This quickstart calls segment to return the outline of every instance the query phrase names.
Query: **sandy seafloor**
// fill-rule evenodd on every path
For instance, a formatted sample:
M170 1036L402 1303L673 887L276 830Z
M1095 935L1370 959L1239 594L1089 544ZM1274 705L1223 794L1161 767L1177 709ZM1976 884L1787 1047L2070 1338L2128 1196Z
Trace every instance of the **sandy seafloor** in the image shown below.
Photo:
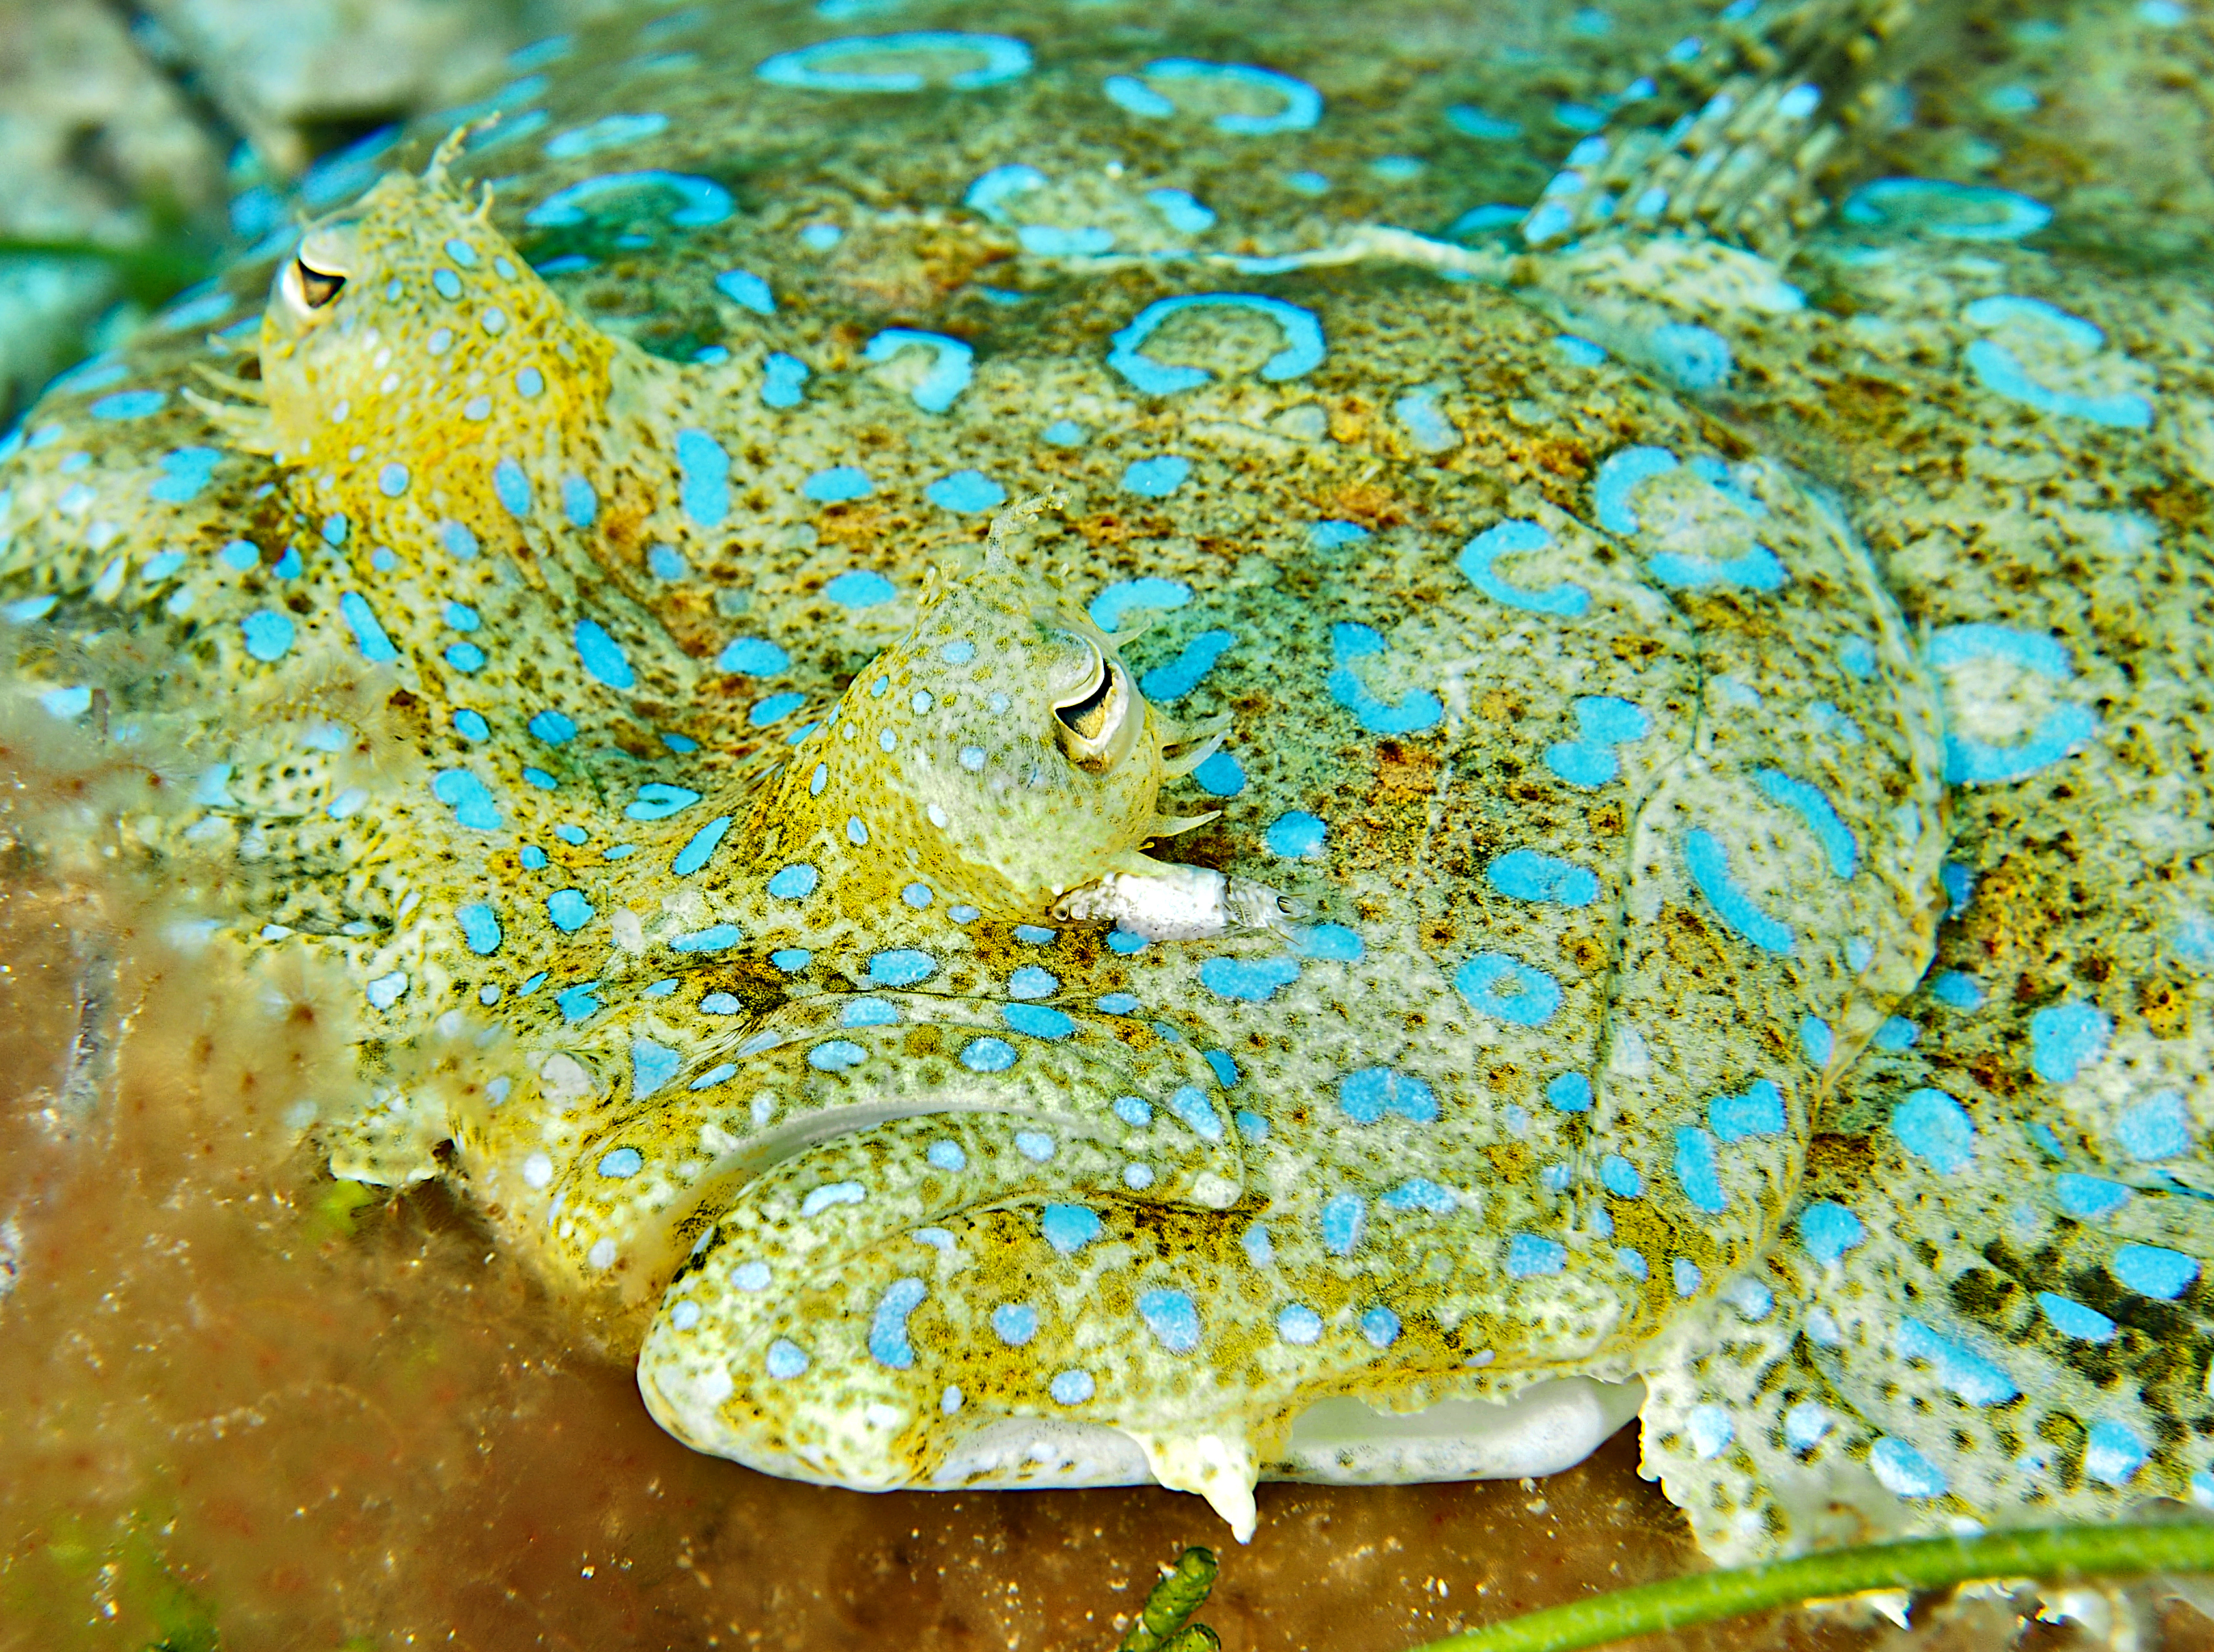
M1198 1498L1154 1490L872 1496L784 1483L685 1450L647 1418L627 1364L584 1348L521 1270L440 1188L357 1206L275 1119L284 1006L196 1006L193 964L151 942L93 963L131 1030L107 1098L80 1117L63 1091L84 964L69 939L73 913L44 890L0 879L0 1213L15 1276L0 1312L0 1647L16 1649L709 1648L1107 1649L1161 1564L1192 1541L1218 1546L1226 1566L1206 1620L1231 1648L1385 1652L1522 1611L1697 1565L1679 1515L1637 1473L1634 1425L1579 1468L1543 1481L1364 1489L1263 1486L1257 1539L1240 1550ZM1776 1614L1672 1637L1681 1649L2214 1648L2209 1622L2183 1605L2144 1600L2096 1637L2072 1623L2023 1624L2011 1602L1922 1603L1911 1634L1825 1616ZM257 1015L275 1020L249 1047L238 1035Z

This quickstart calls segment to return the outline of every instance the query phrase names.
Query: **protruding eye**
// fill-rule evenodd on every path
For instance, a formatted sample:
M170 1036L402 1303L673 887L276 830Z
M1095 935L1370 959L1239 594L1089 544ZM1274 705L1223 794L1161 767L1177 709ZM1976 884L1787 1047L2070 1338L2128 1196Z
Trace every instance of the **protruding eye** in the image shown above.
M346 278L343 274L320 270L309 264L305 259L295 259L293 272L305 309L320 309L331 303L345 285Z
M1055 715L1065 726L1086 740L1097 740L1106 725L1113 694L1114 676L1104 658L1094 655L1094 680L1090 688L1075 701L1055 707Z
M1126 755L1129 746L1135 697L1119 663L1094 652L1094 670L1088 682L1072 698L1053 707L1061 728L1061 744L1071 761L1092 774L1103 773Z

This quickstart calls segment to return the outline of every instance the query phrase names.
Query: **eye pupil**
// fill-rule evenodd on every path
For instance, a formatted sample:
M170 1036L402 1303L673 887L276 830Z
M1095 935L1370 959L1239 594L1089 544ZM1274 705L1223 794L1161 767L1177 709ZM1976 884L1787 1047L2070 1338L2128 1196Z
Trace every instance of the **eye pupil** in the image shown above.
M327 305L336 297L346 283L345 276L316 270L302 260L295 260L303 297L309 309L320 309Z
M1097 739L1104 725L1113 686L1112 674L1103 664L1098 683L1084 698L1073 703L1055 707L1055 714L1065 725L1084 739Z

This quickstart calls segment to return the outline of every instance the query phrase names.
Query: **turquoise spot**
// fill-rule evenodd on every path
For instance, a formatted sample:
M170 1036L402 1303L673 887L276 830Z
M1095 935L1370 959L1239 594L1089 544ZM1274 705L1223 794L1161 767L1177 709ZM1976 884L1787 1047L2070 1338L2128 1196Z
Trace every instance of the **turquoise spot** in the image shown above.
M803 399L803 387L812 371L804 362L786 352L776 351L765 358L761 398L765 406L783 410L799 405Z
M353 633L362 656L371 662L388 663L397 659L398 654L366 599L356 591L343 592L339 600L340 613Z
M706 864L732 823L733 817L721 816L709 822L699 829L679 852L671 863L671 870L677 877L687 877L697 872Z
M854 466L837 466L813 474L804 483L801 490L804 496L815 502L829 504L847 502L866 496L872 492L872 484L865 473Z
M1765 951L1783 956L1791 956L1796 942L1789 927L1762 911L1738 885L1731 872L1728 848L1711 832L1695 828L1684 834L1683 854L1686 869L1696 886L1723 922L1743 939Z
M1596 874L1572 862L1529 850L1514 850L1493 861L1486 872L1487 880L1504 896L1527 902L1556 903L1572 908L1587 907L1598 899L1601 889Z
M2200 1266L2194 1258L2168 1248L2126 1243L2118 1248L2108 1265L2110 1272L2129 1289L2159 1300L2172 1300L2182 1294L2197 1278Z
M1361 963L1365 956L1365 945L1358 933L1346 926L1329 923L1312 926L1298 933L1295 943L1302 958L1347 963Z
M1912 1092L1892 1110L1889 1123L1893 1133L1906 1148L1940 1172L1952 1174L1966 1168L1974 1157L1976 1132L1971 1119L1957 1101L1941 1089L1925 1088Z
M2088 1432L2083 1471L2089 1478L2110 1486L2119 1486L2128 1482L2148 1459L2148 1449L2134 1431L2122 1423L2102 1418L2092 1424Z
M462 826L474 830L494 831L504 829L505 821L493 798L481 780L465 769L451 769L442 772L434 778L431 788L435 798L455 809L456 822Z
M558 891L547 900L548 916L556 927L566 933L574 933L595 916L595 909L581 890L572 888Z
M1016 1049L1005 1040L988 1036L971 1040L961 1051L959 1058L964 1067L977 1073L995 1073L1006 1071L1014 1065L1018 1057Z
M1572 703L1580 738L1574 742L1556 743L1547 748L1543 756L1548 768L1563 780L1590 790L1611 783L1619 776L1620 764L1614 747L1644 737L1651 730L1651 718L1635 703L1612 696L1581 696Z
M1966 1404L1980 1406L2004 1404L2021 1392L2010 1377L1994 1363L1910 1317L1900 1321L1895 1338L1896 1350L1902 1358L1929 1362L1942 1382Z
M1479 953L1459 966L1454 975L1454 985L1471 1006L1480 1013L1518 1025L1538 1026L1548 1023L1559 1008L1562 994L1559 982L1548 973L1498 952Z
M2192 1151L2193 1141L2190 1116L2180 1092L2162 1092L2124 1111L2117 1117L2113 1132L2118 1142L2131 1158L2146 1163L2176 1157Z
M1334 701L1354 713L1363 728L1373 733L1402 735L1423 731L1435 726L1443 716L1443 706L1434 694L1422 689L1410 689L1395 706L1374 694L1352 670L1352 660L1386 652L1381 635L1370 627L1354 622L1337 622L1331 627L1332 668L1325 683Z
M927 1288L920 1278L906 1277L896 1281L885 1289L874 1306L867 1343L873 1360L889 1368L907 1369L914 1364L914 1354L908 1336L907 1321L913 1312L926 1299Z
M1196 1303L1190 1294L1180 1290L1150 1290L1139 1294L1136 1306L1149 1331L1165 1350L1177 1355L1193 1351L1201 1341L1202 1329Z
M2054 1006L2034 1013L2030 1019L2033 1071L2046 1082L2064 1085L2072 1081L2083 1067L2097 1061L2104 1054L2113 1027L2110 1018L2093 1004L2078 1002Z
M1724 1143L1733 1143L1749 1135L1781 1134L1787 1127L1787 1118L1780 1090L1773 1081L1764 1079L1753 1080L1744 1094L1716 1096L1708 1103L1709 1122L1716 1135Z
M640 785L637 799L625 808L625 817L634 821L655 821L665 818L700 801L701 794L688 788L658 782Z
M694 953L723 951L740 944L743 938L740 927L731 923L719 923L700 930L677 936L669 943L673 951Z
M587 619L576 621L572 634L578 657L589 674L605 685L622 691L635 687L635 675L623 649L598 621Z
M1698 1127L1679 1127L1674 1133L1675 1153L1672 1168L1687 1202L1697 1209L1709 1214L1718 1214L1727 1207L1727 1196L1721 1184L1714 1138Z
M1416 1123L1434 1123L1439 1116L1438 1102L1429 1086L1418 1078L1381 1067L1367 1068L1347 1074L1339 1083L1338 1096L1341 1109L1358 1126L1376 1123L1389 1111Z
M789 668L789 658L784 649L765 639L755 638L738 638L727 644L716 658L717 669L744 675L766 676L779 674Z
M700 430L679 431L674 444L680 471L680 503L687 516L698 526L712 528L721 524L728 516L731 502L728 454L713 437Z
M1050 1245L1062 1256L1073 1255L1101 1237L1104 1229L1098 1215L1086 1206L1065 1203L1047 1203L1041 1213L1041 1231Z
M1349 1256L1358 1245L1365 1230L1367 1211L1367 1202L1357 1195L1342 1192L1324 1202L1319 1214L1318 1226L1324 1249L1332 1255L1341 1257Z
M1858 1217L1844 1205L1826 1201L1811 1204L1799 1215L1798 1225L1802 1243L1813 1259L1826 1266L1838 1262L1846 1251L1862 1243L1867 1234Z
M866 976L872 985L894 987L913 986L930 977L938 969L937 960L930 953L911 949L895 949L878 952L871 958Z
M1191 771L1191 779L1199 788L1211 796L1229 797L1237 795L1245 789L1246 780L1242 767L1232 754L1218 750Z
M213 469L224 456L222 449L193 445L166 453L159 459L160 477L149 486L149 497L162 503L181 505L197 498L211 479Z
M783 867L768 880L767 888L770 896L786 900L801 900L812 893L819 880L819 872L814 866L804 863L797 863Z
M512 457L504 456L496 462L492 474L493 491L500 504L514 517L519 519L528 518L533 511L532 490L527 474Z
M1075 1024L1071 1017L1061 1011L1047 1006L1024 1002L1012 1002L1002 1006L1002 1017L1010 1028L1031 1037L1049 1040L1066 1038L1073 1034Z
M1236 633L1216 628L1202 633L1188 643L1174 661L1146 670L1141 680L1141 689L1148 701L1159 704L1171 701L1192 691L1205 678L1223 653L1237 642Z
M456 917L463 933L465 943L472 952L484 957L496 953L502 943L504 934L495 910L490 904L479 902L463 905L456 910Z
M748 720L749 726L766 727L788 718L801 709L805 705L805 695L796 692L787 692L763 697L749 709Z
M246 652L257 660L272 663L282 658L292 646L297 630L293 621L286 614L272 609L263 609L248 615L241 623Z
M897 593L891 582L881 575L872 572L854 571L836 576L823 587L823 595L831 601L848 608L869 607L893 600Z
M1559 1074L1547 1083L1544 1092L1548 1102L1558 1111L1575 1113L1588 1111L1593 1105L1593 1092L1587 1076L1581 1073L1569 1072Z
M1119 630L1128 611L1140 609L1172 609L1183 607L1191 600L1191 588L1182 582L1151 577L1111 584L1093 598L1087 610L1092 621L1103 632L1112 633Z
M678 1051L643 1037L632 1042L634 1098L642 1098L654 1093L674 1079L682 1062Z
M2125 1184L2073 1172L2060 1172L2054 1177L2055 1196L2064 1212L2073 1219L2084 1221L2095 1221L2118 1210L2131 1198L2133 1190Z
M1251 1002L1266 1002L1276 991L1297 979L1301 967L1296 961L1281 957L1250 960L1215 957L1202 962L1199 973L1202 983L1220 998Z
M1565 1247L1556 1241L1525 1232L1513 1234L1508 1244L1505 1263L1506 1273L1513 1279L1557 1276L1565 1270L1567 1257Z
M757 315L767 316L775 314L776 306L770 284L760 276L742 269L733 269L717 275L713 284L717 290L733 302Z
M1280 817L1263 834L1263 843L1270 854L1280 858L1319 858L1324 846L1327 828L1317 816L1294 810ZM1149 681L1141 685L1150 699L1154 697Z
M1005 502L1007 496L1003 486L974 469L963 469L938 479L925 488L925 496L933 504L952 511L972 514L992 511Z
M1176 493L1190 476L1190 462L1177 455L1165 455L1132 462L1125 470L1121 483L1125 491L1147 499L1164 499Z
M2101 1344L2111 1340L2116 1333L2116 1324L2107 1316L2072 1300L2048 1292L2038 1292L2034 1295L2040 1312L2055 1330L2070 1337Z
M133 420L147 417L159 411L167 401L167 393L160 390L142 389L115 393L92 402L87 411L95 418L110 421Z

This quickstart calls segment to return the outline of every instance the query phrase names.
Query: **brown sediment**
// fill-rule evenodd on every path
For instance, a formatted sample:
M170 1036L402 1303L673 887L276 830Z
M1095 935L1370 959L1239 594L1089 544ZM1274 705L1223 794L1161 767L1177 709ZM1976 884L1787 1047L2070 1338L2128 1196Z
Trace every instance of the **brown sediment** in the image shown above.
M646 1417L627 1367L592 1351L463 1208L434 1184L396 1201L327 1178L282 1121L315 1054L297 1008L213 990L210 966L168 951L129 914L20 883L0 894L0 1055L14 1081L0 1120L0 1225L18 1248L0 1320L0 1648L380 1647L1090 1649L1107 1647L1162 1563L1191 1542L1220 1548L1224 1576L1204 1617L1232 1648L1386 1649L1697 1563L1679 1516L1636 1474L1634 1430L1616 1437L1589 1464L1543 1482L1363 1489L1263 1486L1257 1539L1238 1548L1198 1499L1159 1490L865 1496L776 1481L682 1448ZM84 974L113 966L114 1004L131 1018L113 1080L80 1117L59 1091ZM1684 1636L1684 1648L1850 1648L1865 1636L1797 1618L1759 1619Z

